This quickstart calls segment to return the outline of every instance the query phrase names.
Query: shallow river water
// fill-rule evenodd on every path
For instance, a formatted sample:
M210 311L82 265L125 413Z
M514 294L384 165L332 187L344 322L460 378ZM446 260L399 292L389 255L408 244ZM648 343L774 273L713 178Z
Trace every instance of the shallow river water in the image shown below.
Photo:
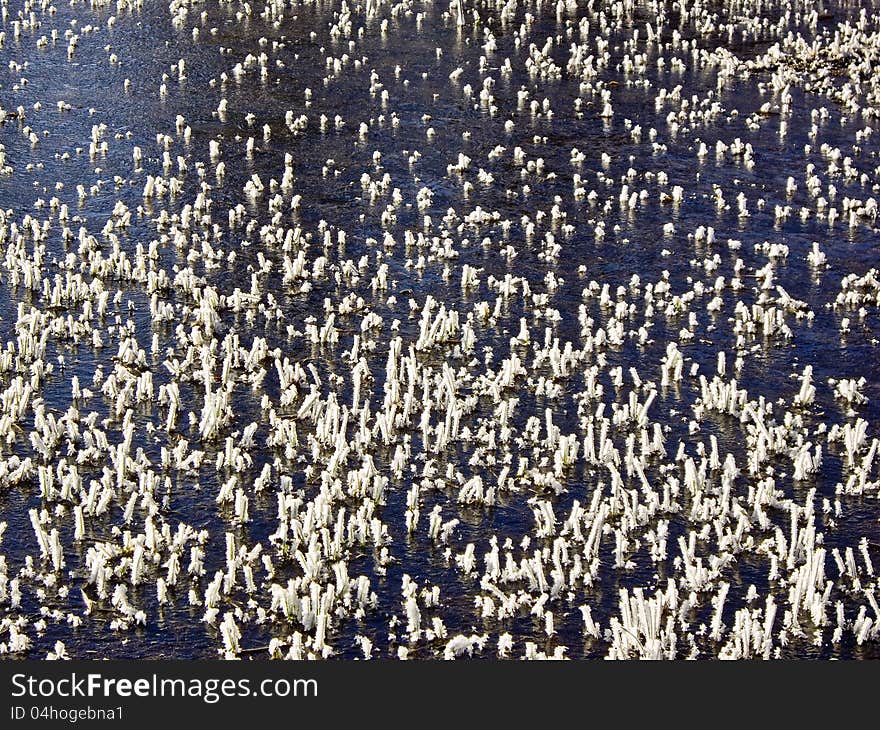
M27 3L5 0L0 51L0 210L0 343L8 343L2 368L0 652L37 658L62 649L72 657L467 656L719 656L874 657L877 653L874 562L880 560L877 466L873 458L880 419L877 262L878 90L869 70L880 58L878 7L871 3L470 2L426 2L319 2ZM713 381L742 393L720 406L706 396ZM169 422L169 387L179 392L179 416ZM815 395L798 400L807 366ZM816 57L792 44L799 33ZM842 290L846 276L868 278Z

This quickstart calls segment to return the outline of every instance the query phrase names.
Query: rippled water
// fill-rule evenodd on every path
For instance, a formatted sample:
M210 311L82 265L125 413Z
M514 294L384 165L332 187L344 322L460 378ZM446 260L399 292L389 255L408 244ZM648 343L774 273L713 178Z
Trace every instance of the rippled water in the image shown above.
M83 225L110 251L100 231L119 199L136 212L130 230L115 232L128 255L158 238L158 265L172 272L186 266L188 250L167 239L153 221L162 209L175 214L200 191L196 162L205 163L214 220L223 230L215 245L238 256L209 270L199 254L189 258L192 269L223 293L248 290L261 253L276 265L258 278L261 292L272 292L286 319L280 322L222 312L216 335L237 331L246 349L257 335L295 362L314 365L328 394L330 374L349 375L341 356L359 330L362 315L338 316L339 346L319 346L288 335L288 325L302 331L311 314L323 321L325 305L353 291L385 321L370 358L374 408L383 401L384 366L395 317L405 343L418 337L418 315L428 294L465 315L482 299L496 306L485 282L511 273L528 279L534 293L548 292L547 272L564 279L548 302L560 315L553 323L518 295L503 303L497 321L476 326L478 370L489 347L497 368L524 316L536 341L548 336L580 346L579 305L601 324L609 314L581 295L589 281L629 288L632 275L654 283L667 271L673 293L688 291L695 280L714 281L702 261L718 254L718 274L729 277L737 257L743 260L745 288L721 292L724 307L714 316L698 301L696 338L681 347L687 363L710 375L720 349L734 360L733 304L756 302L754 272L769 261L756 244L786 243L790 255L774 264L777 282L816 313L812 322L790 322L794 337L749 340L737 382L751 394L791 404L804 366L812 364L815 382L864 376L868 402L857 410L874 434L878 423L877 318L829 308L846 273L863 274L877 264L877 229L867 220L854 226L796 214L815 203L802 184L807 163L826 168L819 142L848 150L865 122L830 101L792 87L792 114L760 117L758 129L748 129L747 118L778 96L758 90L768 74L735 77L713 98L724 110L711 122L672 132L665 118L674 106L654 107L658 89L681 86L684 99L715 89L717 72L708 67L657 68L656 45L636 42L651 60L643 74L619 69L632 29L656 20L650 5L638 3L619 28L599 32L597 14L586 5L521 4L505 22L494 2L474 6L481 22L457 29L444 3L403 3L368 19L355 3L351 29L333 33L340 2L284 3L284 19L272 25L254 13L240 20L244 3L193 3L186 23L176 27L164 2L128 10L75 3L38 14L43 25L14 38L9 18L0 58L0 107L26 109L26 117L0 123L0 139L15 173L0 178L0 204L10 220L40 214L34 201L56 197L70 206L73 232ZM555 609L556 637L544 636L544 622L526 612L506 622L482 621L474 603L480 577L465 577L426 536L427 517L435 503L460 521L451 543L456 554L473 541L480 561L492 534L518 542L534 528L529 492L499 495L495 508L457 507L454 488L422 493L420 529L408 537L404 515L412 476L390 480L380 515L389 528L392 561L383 575L370 548L348 555L348 575L368 574L379 605L361 619L342 618L327 641L341 657L359 656L354 634L371 636L380 656L392 655L405 638L388 641L390 618L401 613L402 574L441 588L441 614L450 635L506 631L549 652L564 643L570 656L604 657L607 643L583 637L580 604L592 604L594 618L606 626L622 587L665 585L677 538L691 528L682 518L670 520L670 559L657 566L642 544L631 570L613 570L614 535L602 539L600 581ZM146 429L165 420L150 402L136 407L133 449L160 467L162 449L184 436L207 453L197 475L169 470L172 486L159 512L174 530L179 521L210 532L201 590L225 562L224 532L267 551L278 521L274 488L250 495L251 522L240 526L214 500L226 474L213 468L224 440L202 443L181 414L179 435ZM148 614L145 626L118 632L110 628L115 612L104 602L77 630L58 620L31 636L33 656L44 656L60 638L72 656L208 658L221 644L217 629L202 622L203 606L189 607L182 588L171 605L159 606L150 580L129 595ZM268 192L250 201L241 190L252 174L280 181L289 152L303 206L292 213L285 193L284 223L312 235L306 259L326 256L330 266L367 256L369 269L354 286L339 285L329 276L304 293L282 283L281 248L260 242L259 227L269 223ZM599 77L612 85L614 117L600 118L601 101L568 75L546 81L525 73L528 43L517 47L515 33L527 12L535 18L529 43L563 35L552 55L564 69L571 43L606 37L612 61ZM250 486L268 462L309 499L316 490L303 471L313 460L302 429L297 459L260 445L269 431L262 393L277 402L281 393L273 367L258 390L240 381L234 389L235 423L222 434L237 436L250 421L259 423L253 465L239 477ZM696 435L687 432L699 386L659 388L651 416L667 426L667 451L717 436L721 453L733 452L743 464L743 433L735 420L706 414ZM127 495L105 517L89 521L87 541L74 541L70 517L55 522L63 537L69 597L23 590L21 612L31 623L40 617L40 604L81 615L85 550L121 523ZM52 337L47 354L56 367L41 386L46 408L60 417L70 406L70 376L89 386L97 363L109 374L118 345L111 334L102 350ZM606 402L627 402L630 366L659 385L661 360L688 320L656 315L647 344L631 338L605 352L609 366L623 366L628 386L616 389L603 369ZM152 323L149 299L138 282L105 281L123 294L106 319L132 317L143 349L158 334L160 351L148 357L156 388L170 380L164 351L177 346L175 326ZM27 510L42 506L37 479L0 489L0 520L9 523L1 545L13 575L37 549ZM846 498L844 513L832 527L817 513L827 547L852 545L865 535L878 559L877 494ZM513 225L446 226L457 256L446 262L433 249L405 245L403 231L421 231L425 212L433 218L435 236L449 207L462 217L479 206ZM583 371L563 381L561 397L548 399L523 380L517 422L550 409L562 433L579 432L576 394L584 388ZM841 458L828 448L821 472L809 481L791 481L791 462L778 461L778 489L802 504L810 487L833 501L842 473ZM182 155L190 164L179 196L146 202L141 195L147 176L162 173L162 152L156 133L171 135L171 160ZM561 521L577 499L584 506L606 473L580 462L563 477L564 493L547 495ZM770 588L765 564L745 554L724 572L732 586L728 621L753 583L762 598ZM877 195L877 136L861 142L857 159L870 181L833 179L839 198ZM17 306L48 304L5 277L0 292L0 340L13 340ZM725 47L741 58L755 57L776 40L770 34L745 41L706 37L684 20L679 33L704 48ZM796 656L874 656L873 644L814 647L809 638L793 638L783 653ZM450 463L463 474L497 474L499 467L469 462L473 447L458 442L434 457L442 474ZM381 222L390 195L371 201L360 183L364 172L399 189L404 201L389 224ZM826 384L807 414L814 424L851 420ZM80 412L97 411L112 444L121 440L121 420L96 386L96 395ZM271 622L242 624L242 647L260 648L288 631ZM739 137L754 147L754 167L729 154L716 159L714 143ZM397 242L383 253L391 284L384 295L370 287L386 230ZM650 199L633 211L618 204L620 180L634 169L630 190L647 189ZM660 187L650 174L663 172L686 192L682 203L659 204ZM78 250L55 228L45 243L47 263ZM226 230L227 210L241 200L257 228ZM839 3L816 32L828 32L864 4ZM22 435L2 456L30 454L31 414L21 424ZM439 351L426 353L424 364L465 366L471 358ZM92 125L106 124L107 154L88 155ZM600 194L597 204L572 196L573 171ZM210 139L219 140L227 175L218 182L208 152ZM234 66L262 53L269 57L265 78L255 66L236 78ZM463 291L460 270L463 263L480 269L480 289ZM819 272L805 261L813 242L819 242L831 267ZM529 172L510 157L518 145L528 160L544 159L544 175ZM492 401L480 397L469 424L494 421ZM201 409L199 385L180 385L185 409ZM811 109L826 106L818 143L810 139ZM246 608L248 596L239 590L223 598L223 610ZM477 98L485 76L493 77L494 110ZM293 133L285 126L286 112L309 117L306 129ZM531 239L520 220L541 212L548 215ZM694 242L697 226L713 226L717 243ZM82 40L68 60L64 29L74 28ZM377 449L376 464L387 475L394 449ZM570 231L548 217L557 195ZM749 198L750 218L739 217L734 198L741 191ZM541 238L551 231L561 249L548 259ZM423 186L434 193L424 213L414 203ZM548 100L553 117L529 110L531 100ZM329 73L327 59L350 55L340 73ZM447 169L463 153L472 167L461 174ZM411 652L425 657L443 643L421 642ZM694 611L694 627L712 615L709 602ZM53 27L61 31L57 44L36 45ZM142 532L145 514L139 505L129 529ZM776 204L796 211L783 223L774 219ZM714 186L722 187L729 208L715 208ZM192 130L187 142L174 126L178 114ZM298 566L279 563L277 577L297 574ZM422 448L417 421L411 432L413 454ZM144 150L141 170L131 163L135 144ZM34 146L21 131L26 123L40 136ZM83 469L84 484L102 473L97 466ZM582 39L576 23L591 18L589 36ZM340 404L352 399L348 380L338 393ZM654 151L647 133L653 126L663 152ZM785 195L789 175L801 183L794 195ZM571 164L572 147L586 155L578 167ZM491 185L477 179L478 167L493 175ZM95 190L78 202L76 184ZM706 142L710 154L697 158L698 139ZM839 332L843 315L853 320L849 333ZM185 58L185 80L171 67ZM179 313L187 300L167 295ZM521 87L530 91L526 104L516 102ZM220 98L229 99L225 116L217 113ZM325 225L334 244L321 245ZM482 48L491 30L495 50ZM490 160L497 144L507 151ZM604 220L604 239L593 231Z

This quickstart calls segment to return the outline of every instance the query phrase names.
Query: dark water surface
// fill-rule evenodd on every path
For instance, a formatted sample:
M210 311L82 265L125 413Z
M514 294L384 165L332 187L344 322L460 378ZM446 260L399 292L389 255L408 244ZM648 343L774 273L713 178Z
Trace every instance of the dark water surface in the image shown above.
M567 658L607 656L622 589L664 590L683 574L677 538L707 528L696 549L706 562L719 551L712 520L692 515L693 496L682 491L679 510L668 514L668 555L653 561L645 535L658 527L658 515L633 529L624 567L614 567L619 513L609 517L592 586L572 582L533 613L539 595L524 579L501 587L521 599L513 617L485 617L475 598L496 596L480 578L492 536L511 541L516 564L543 547L549 585L554 537L537 537L532 498L552 503L559 531L576 501L587 509L597 488L611 495L609 470L582 458L586 421L604 401L606 418L629 401L634 367L644 382L639 403L656 387L650 419L663 427L667 457L650 457L646 473L655 490L685 470L674 458L680 440L696 463L714 435L722 460L731 452L740 468L733 493L751 519L752 546L733 555L687 613L674 610L679 655L716 656L730 637L710 639L714 596L729 583L722 620L728 631L742 608L760 609L772 593L778 607L772 646L781 656L873 658L877 640L857 641L851 630L832 643L837 600L852 623L876 583L856 546L865 537L875 563L880 557L875 465L862 495L846 494L846 451L816 428L866 420L865 456L878 427L877 303L832 308L845 275L862 276L877 264L878 231L870 216L828 223L804 181L812 163L829 207L878 195L877 135L855 137L877 121L792 84L790 110L776 113L782 94L770 88L773 72L745 67L790 31L829 44L839 25L867 10L864 33L876 33L878 17L872 3L828 3L831 17L813 26L796 18L813 4L791 3L791 23L776 27L779 7L768 3L763 27L748 22L750 5L718 3L718 18L737 27L733 38L663 3L660 42L647 42L646 23L658 27L658 7L640 2L614 12L598 3L482 3L459 29L444 2L383 3L371 18L361 3L280 2L278 22L260 16L264 7L237 2L27 5L10 0L0 56L0 107L10 114L0 125L8 172L0 177L6 255L0 289L0 341L16 341L18 307L34 307L58 321L82 316L84 302L45 294L67 267L111 292L106 317L88 320L105 347L52 332L43 359L55 367L34 388L45 412L59 419L74 406L80 431L42 454L28 438L38 428L32 406L16 421L1 457L33 460L29 478L0 481L0 507L7 581L20 576L20 606L0 591L0 614L31 642L18 656L44 657L60 639L74 657L205 658L224 651L219 622L232 613L247 657L266 657L273 637L287 650L294 631L313 638L315 629L272 610L270 586L304 574L293 554L278 541L278 491L313 502L336 446L329 440L312 449L315 419L296 417L316 373L322 402L352 406L352 364L346 355L358 335L372 378L361 385L360 399L370 398L371 460L387 483L373 513L387 528L385 567L379 546L346 544L342 556L324 559L317 583L325 590L341 560L351 580L367 575L376 601L357 614L351 596L334 606L326 643L336 657L361 657L356 635L370 638L374 656L435 656L455 634L487 636L473 655L496 656L499 634L512 635L514 657L566 647ZM214 439L198 435L205 393L200 358L180 377L162 363L186 358L205 286L226 297L253 287L260 307L218 308L211 378L222 389L223 339L237 333L242 350L266 340L265 377L254 385L243 365L231 375L231 417ZM749 474L746 418L698 410L699 374L712 380L719 351L748 399L775 403L767 423L799 413L801 434L824 450L820 471L796 482L787 448ZM432 399L441 400L443 365L458 373L463 428L500 431L497 405L478 377L499 368L516 351L526 370L503 398L517 397L510 442L485 449L461 437L434 453L420 429L424 373ZM420 350L415 412L385 447L375 417L383 409L390 342L399 335L406 357L428 296L471 323L476 339L471 353L461 353L462 332ZM830 588L826 625L814 626L804 611L798 632L785 617L799 557L779 579L769 577L770 540L789 536L791 503L804 508L811 489ZM109 596L129 579L132 547L151 513L154 526L206 530L204 576L187 576L192 539L178 549L182 575L161 606L154 585L172 551L168 545L148 554L140 584L127 587L127 601L146 618L134 626ZM553 475L553 450L522 439L533 416L542 442L547 408L561 433L577 435L580 457L559 476L559 494L526 473L490 505L456 503L460 485L476 475L495 486L507 452L512 475L520 458ZM175 312L173 322L155 320L145 277L90 272L80 231L107 260L116 246L132 260L155 244L148 271L192 269L199 293L175 285L157 294ZM747 334L737 343L737 301L750 308L762 298L757 272L770 262L777 283L814 315L784 314L792 336ZM136 375L151 370L155 396L118 405L92 381L99 364L105 378L121 365L120 328L129 322L146 361L127 368ZM599 328L609 326L619 291L628 306L622 343L590 346L568 375L554 377L547 357L534 362L544 343L586 348L578 308ZM76 461L90 411L111 447L78 467L83 489L67 499L42 495L38 469ZM226 534L241 548L273 556L274 577L254 558L255 591L247 592L239 560L234 587L221 591L215 623L205 622L204 592L217 571L228 571ZM127 409L133 434L121 483L104 514L87 515L84 538L75 540L73 510L96 480L118 485L112 449L123 442ZM51 222L43 239L42 283L29 292L11 243L27 216ZM406 574L422 589L439 586L439 606L420 604L423 634L410 642L401 584ZM85 559L97 542L120 546L107 596L100 598ZM45 530L58 529L66 565L57 572L42 558L29 513L46 509ZM770 469L780 495L761 529L748 496ZM305 369L296 399L286 404L273 360L275 351ZM247 468L215 468L218 454L239 445L249 423L257 424ZM199 469L163 468L163 455L185 439L205 456ZM406 531L407 494L422 478L427 459L437 472L420 490L420 521L413 535ZM607 60L591 79L567 68L574 43ZM550 37L558 78L528 72L529 44L541 49ZM835 398L827 379L863 378L864 403L850 406ZM249 522L215 498L232 475L249 500ZM178 381L182 405L176 428L167 432L159 388ZM684 356L684 380L661 387L661 363L674 340ZM296 419L299 445L267 447L275 416ZM174 237L184 208L194 206L204 181L210 216ZM719 61L694 64L692 43L705 54L721 49L736 58L735 72L719 84ZM837 572L833 548L855 550L862 589ZM311 317L320 328L333 309L339 342L312 345L307 335ZM439 504L444 522L458 518L447 545L428 536L429 514ZM533 296L500 296L489 285L510 275L527 280ZM144 198L147 177L179 178L178 194ZM865 177L832 172L822 145L839 149ZM805 365L812 365L816 402L799 408L794 402ZM353 450L329 478L344 486L363 461ZM132 212L130 227L101 233L119 200ZM666 279L670 290L646 317L645 286ZM285 283L283 261L304 253L306 277ZM738 138L754 149L753 163L715 147ZM0 375L3 391L32 366L22 358ZM623 183L648 195L632 209L619 201ZM89 153L93 125L105 125L106 152ZM719 105L713 118L688 119L692 102ZM477 571L468 575L455 560L473 542ZM365 501L351 495L332 505L348 519ZM671 298L694 290L695 281L706 286L677 314ZM719 311L707 310L717 276L726 277ZM581 399L594 364L603 395ZM588 605L602 633L586 635L580 607ZM632 424L608 433L622 457ZM396 445L410 449L400 479L392 471ZM283 178L286 153L292 155L293 186L269 190ZM461 287L463 265L478 269L479 286ZM807 262L814 241L826 253L827 268ZM622 64L635 54L646 54L645 69L627 72ZM433 617L443 618L447 637L425 636ZM372 200L362 175L390 184ZM613 117L602 118L602 89L612 92ZM39 22L14 37L18 12ZM445 402L429 416L433 435L446 416ZM525 318L532 343L511 345ZM266 190L250 197L243 189L256 174ZM478 208L496 217L480 225L465 221ZM66 224L48 204L54 197L70 209ZM787 245L787 256L770 258L763 243ZM619 464L626 488L639 492L640 481ZM168 135L171 167L163 172L161 135ZM387 265L388 290L372 287L381 265ZM840 500L840 517L823 513L822 500ZM658 92L678 88L681 98L657 105ZM230 229L227 211L242 204L242 222ZM353 444L360 413L350 414L346 440ZM95 396L73 399L71 377ZM559 386L558 395L540 393L541 376ZM285 248L283 232L299 228L302 238ZM264 490L253 487L266 464L272 468ZM209 265L203 240L224 253ZM707 225L715 230L712 244L693 235ZM595 195L575 196L573 174ZM381 329L362 326L369 311L381 318ZM425 235L424 245L405 243L405 232ZM749 217L739 216L736 197L747 197ZM544 610L552 610L555 634L547 636ZM416 198L427 187L433 196L423 211ZM80 37L68 58L66 30ZM308 276L322 256L327 274ZM188 9L185 20L173 23L174 7ZM615 386L611 369L621 366L624 383ZM683 187L680 203L660 199ZM776 206L792 208L786 220L775 217ZM719 495L719 471L706 494ZM598 301L607 283L612 306ZM498 315L482 319L480 301ZM554 198L565 219L553 220ZM279 217L268 205L277 192ZM460 153L472 160L457 172Z

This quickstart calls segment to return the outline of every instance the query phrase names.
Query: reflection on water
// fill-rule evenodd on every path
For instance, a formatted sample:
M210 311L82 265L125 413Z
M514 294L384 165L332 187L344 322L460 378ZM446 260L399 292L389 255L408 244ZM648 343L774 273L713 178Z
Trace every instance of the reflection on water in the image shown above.
M7 413L19 379L35 378L31 406L9 425L0 502L7 580L0 606L41 658L61 639L71 656L210 657L223 649L221 623L229 613L251 658L315 639L314 606L283 611L276 592L302 576L300 599L328 608L326 643L340 657L361 657L366 636L376 656L434 656L457 634L488 636L470 648L474 655L496 656L500 635L512 635L512 656L567 647L567 657L605 657L622 590L665 591L672 578L690 609L671 607L680 654L716 655L726 640L711 638L715 596L726 583L722 623L730 631L741 608L762 609L771 592L779 608L773 647L793 656L874 656L873 643L831 642L838 600L851 623L868 599L839 574L831 549L854 549L866 589L873 583L856 546L864 536L877 559L876 486L855 497L836 485L851 478L843 446L827 444L821 426L867 421L866 454L877 424L876 313L831 308L844 274L864 275L876 261L873 219L829 223L805 181L813 164L829 206L876 195L876 137L862 135L867 119L797 85L773 92L773 70L752 72L729 59L756 60L789 31L824 38L866 4L836 4L831 18L808 27L794 3L790 24L751 23L746 5L733 11L730 31L647 4L477 3L459 28L444 2L382 4L372 18L355 2L64 4L33 13L37 23L14 34L15 2L3 27L0 137L9 171L1 178L5 258L0 299L2 341L17 342L21 329L49 328L41 377L21 353L0 375ZM750 474L747 418L706 409L698 376L713 377L722 350L738 388L767 403L766 420L791 427L791 440ZM822 544L830 590L820 646L806 608L797 631L789 615L794 571ZM686 479L677 448L706 463L712 437L741 470L726 492L714 466L699 497L683 487L674 507L643 513L666 485ZM639 422L620 415L633 396L640 405L657 390L646 426L660 425L667 455L647 454L645 485L625 453L645 454ZM691 591L677 541L693 533L705 566L721 561L706 590ZM592 555L576 538L577 509L589 509L597 492L611 506ZM792 337L747 332L742 308L781 306ZM803 480L791 478L798 437L824 449L821 469ZM65 566L42 560L31 509L44 510L43 531L58 530ZM441 320L420 345L422 311L430 296L459 318L443 340ZM604 418L620 459L614 468L584 453ZM519 573L516 579L485 578L493 539ZM206 402L226 392L228 417L215 433L202 429ZM861 378L867 403L843 403L827 379ZM682 381L661 385L661 366L676 341L684 358ZM407 580L415 581L422 634L408 638ZM40 228L41 280L30 289L24 275L36 251L31 221ZM851 159L864 176L829 173L829 149ZM475 475L494 491L493 505L461 496ZM816 402L798 408L799 375L810 364ZM525 368L506 388L489 386L515 354ZM797 530L817 530L783 563L793 513ZM580 455L557 468L558 436L570 436ZM336 403L347 426L341 442L323 419ZM179 390L180 415L168 429L168 385ZM777 492L756 512L754 495L772 476ZM438 506L447 539L430 539L428 520ZM826 253L828 268L809 264L813 241ZM589 605L600 630L590 637L580 607ZM194 551L203 551L204 575L188 575ZM25 457L33 461L28 478L8 478ZM562 371L555 361L568 342L576 354ZM92 291L75 296L69 283L78 273ZM753 158L729 151L736 139L752 146ZM805 304L787 309L774 284ZM414 499L421 517L413 534L406 530ZM49 429L57 438L49 447L30 438ZM172 554L181 566L176 588L168 575ZM705 505L732 498L734 514ZM169 190L143 195L158 175ZM99 290L108 291L105 315L96 314ZM88 504L80 536L74 508ZM665 555L651 557L663 526ZM396 372L385 371L397 337ZM93 395L72 395L72 377ZM774 287L760 289L771 261ZM132 336L144 357L120 345ZM516 341L524 319L532 341ZM547 576L527 575L537 558ZM279 418L296 426L281 439ZM278 374L286 357L296 374ZM791 111L775 112L788 93Z

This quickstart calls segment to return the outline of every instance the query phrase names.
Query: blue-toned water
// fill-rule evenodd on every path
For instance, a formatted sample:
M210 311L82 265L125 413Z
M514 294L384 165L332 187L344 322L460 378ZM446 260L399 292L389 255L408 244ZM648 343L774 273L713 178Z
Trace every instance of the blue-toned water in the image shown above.
M878 424L877 298L867 279L861 300L833 307L845 275L865 276L877 263L878 233L868 200L878 196L877 87L868 70L879 52L877 7L863 3L789 4L787 21L776 3L718 3L688 9L664 3L466 3L461 27L454 4L299 2L25 4L11 0L5 8L0 77L1 208L0 341L17 343L0 376L4 407L0 516L5 572L0 572L0 651L43 658L60 640L73 657L199 658L301 655L361 657L366 636L373 656L498 656L499 637L510 634L512 657L562 651L567 658L612 656L622 588L650 597L677 585L678 599L664 602L656 637L661 654L708 657L731 653L748 611L762 624L772 594L776 620L750 655L866 658L877 654L871 600L877 579L866 557L880 560L876 467L868 457ZM750 472L757 431L751 415L702 408L700 376L716 376L719 351L748 401L765 400L764 427L786 426L780 444ZM694 531L696 554L718 570L696 591L677 542ZM226 419L216 431L200 431L208 381L211 396L228 391ZM821 467L794 480L795 451L805 442L822 446ZM36 509L46 535L57 529L64 567L43 554L29 511ZM768 51L797 32L824 52L815 59ZM832 427L867 422L852 464ZM419 338L428 299L458 315ZM49 329L43 356L27 358L18 331ZM681 380L662 385L662 364L673 341L683 357ZM603 422L618 457L585 457L585 438L599 438ZM598 490L608 510L594 547L583 544L597 514L586 514ZM711 437L740 470L724 490L722 466L710 464ZM695 496L677 449L709 474ZM643 403L656 392L645 421L616 416L633 398ZM838 397L830 380L864 378L852 403ZM181 412L172 428L160 389L178 387ZM778 312L780 326L748 328L756 306ZM812 612L798 586L798 571L818 560L825 572L806 579ZM579 453L557 468L558 436L572 436ZM841 574L831 550L852 549L857 575ZM286 393L275 365L286 358L300 367ZM447 540L429 536L430 514L438 505L447 528ZM285 612L276 597L292 578L300 604ZM641 429L652 440L658 423L666 452L643 453ZM846 24L858 34L862 58L839 45ZM524 371L492 389L514 352ZM645 484L626 455L628 435L644 462ZM595 565L589 581L572 573L576 553ZM809 364L815 399L795 402ZM72 279L91 287L91 312L73 292ZM419 523L407 531L408 495L416 495ZM484 560L496 536L500 565L495 576ZM651 545L662 522L668 548L652 558ZM231 649L219 628L225 619L241 633ZM27 409L12 413L25 382L33 385ZM278 419L295 424L297 439L278 437ZM475 476L485 489L481 499L461 494ZM187 572L197 543L204 552L204 569ZM176 190L143 194L156 175ZM544 566L545 583L522 566L535 558ZM541 503L552 507L555 525L542 530ZM457 635L477 638L457 653L448 644ZM681 492L658 510L670 478ZM769 477L777 495L754 506ZM590 606L597 636L586 629L581 606ZM868 208L850 220L845 198ZM174 586L167 563L174 554L181 567ZM574 359L553 371L568 342ZM464 266L476 269L476 282L462 285ZM370 487L358 491L366 454ZM396 371L385 369L397 337ZM409 607L404 575L417 585ZM73 376L92 396L71 393ZM531 341L515 342L524 319ZM839 601L846 621L834 638ZM619 565L616 532L627 539ZM826 261L808 260L816 242ZM282 520L278 493L291 500ZM78 537L75 506L85 510Z

